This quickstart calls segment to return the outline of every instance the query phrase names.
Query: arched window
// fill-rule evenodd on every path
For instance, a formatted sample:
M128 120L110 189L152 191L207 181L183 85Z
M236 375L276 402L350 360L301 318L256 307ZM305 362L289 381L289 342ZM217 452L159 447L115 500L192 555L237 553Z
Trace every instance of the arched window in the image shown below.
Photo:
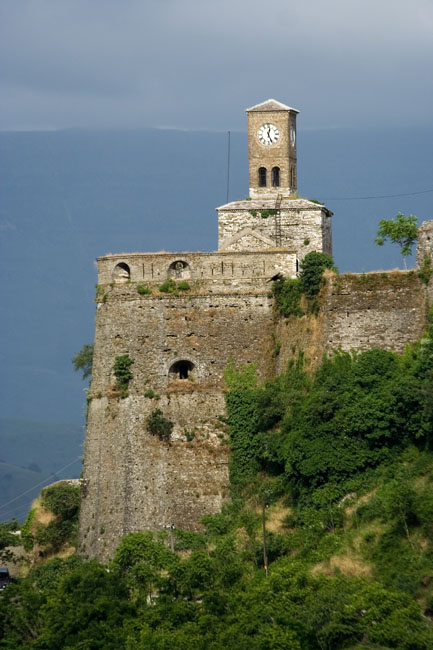
M112 276L114 282L118 283L122 283L127 282L130 278L130 268L127 264L122 262L116 265L113 271Z
M267 183L267 171L265 167L260 167L258 171L258 175L259 187L266 187Z
M180 360L171 365L169 372L169 376L174 379L188 379L191 375L194 370L195 366L191 361L187 360Z
M278 167L273 167L272 170L272 186L275 187L279 187L280 185L280 168Z
M183 260L176 260L170 264L168 272L168 277L175 278L183 278L185 279L190 277L190 270L189 266L187 262Z

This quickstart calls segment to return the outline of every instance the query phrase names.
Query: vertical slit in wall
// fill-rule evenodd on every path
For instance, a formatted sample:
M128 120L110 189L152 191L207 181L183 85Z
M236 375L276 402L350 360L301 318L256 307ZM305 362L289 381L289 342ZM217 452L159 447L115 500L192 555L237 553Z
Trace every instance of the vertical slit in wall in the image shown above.
M221 274L224 275L224 263L222 260L221 265Z
M143 262L142 267L142 277L144 280L145 274L145 266Z
M153 279L154 275L154 266L152 262L151 264L151 276Z

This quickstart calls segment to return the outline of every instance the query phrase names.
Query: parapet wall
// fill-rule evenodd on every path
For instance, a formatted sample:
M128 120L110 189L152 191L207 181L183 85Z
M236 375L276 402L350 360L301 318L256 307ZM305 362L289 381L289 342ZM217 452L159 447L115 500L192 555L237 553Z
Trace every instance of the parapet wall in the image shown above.
M264 290L273 276L279 273L289 277L295 277L297 271L296 254L286 249L268 251L201 253L154 253L146 254L138 253L109 255L98 258L98 284L107 285L113 282L141 282L152 286L160 284L168 279L193 281L195 292L202 291L206 293L225 292L232 292L242 288L258 290ZM124 276L118 274L119 268L125 271Z
M422 337L428 326L427 314L431 303L429 287L420 281L417 272L392 271L387 273L352 274L336 275L328 272L326 283L321 292L320 299L321 306L318 316L306 315L300 318L279 319L276 329L275 338L282 344L276 372L283 371L289 359L297 355L299 350L303 350L310 366L317 367L325 353L330 354L339 349L347 351L362 351L376 347L402 352L406 345Z

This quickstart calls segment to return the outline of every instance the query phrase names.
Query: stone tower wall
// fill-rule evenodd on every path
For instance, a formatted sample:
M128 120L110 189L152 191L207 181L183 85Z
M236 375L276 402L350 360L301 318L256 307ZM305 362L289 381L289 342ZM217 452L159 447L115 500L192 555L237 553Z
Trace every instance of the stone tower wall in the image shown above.
M240 201L229 204L218 209L218 244L219 250L232 250L239 251L247 249L247 243L242 235L248 228L255 233L260 233L269 243L257 238L248 245L257 247L258 249L276 245L276 218L279 218L280 246L296 252L297 260L302 260L307 253L314 251L324 252L332 256L332 241L331 216L327 209L305 199L283 201L278 217L270 215L265 218L261 217L262 212L273 208L274 206L262 201Z
M265 111L263 112L248 112L248 132L249 176L249 197L254 198L271 198L280 193L285 197L297 191L297 169L296 136L293 145L290 140L290 129L293 128L296 135L296 112L280 111ZM280 135L278 142L270 146L262 145L257 138L257 130L265 123L272 123L278 128ZM280 169L280 187L271 187L271 168L277 165ZM267 187L258 187L258 167L265 167L267 171Z
M231 356L240 364L256 362L261 380L274 374L273 347L274 315L268 283L265 290L218 293L203 293L203 286L187 295L163 295L154 290L152 295L139 295L135 283L104 285L98 301L93 372L89 401L79 545L81 553L104 560L111 557L123 534L143 529L160 530L168 526L196 528L202 515L219 511L227 494L228 472L228 450L224 425L219 418L225 411L223 373ZM117 389L113 369L116 357L127 353L134 362L127 397L122 397ZM157 408L174 424L170 443L162 441L147 430L147 418ZM170 370L179 360L187 360L195 366L190 378L182 379ZM117 259L104 258L100 263L102 278L109 261L111 266Z

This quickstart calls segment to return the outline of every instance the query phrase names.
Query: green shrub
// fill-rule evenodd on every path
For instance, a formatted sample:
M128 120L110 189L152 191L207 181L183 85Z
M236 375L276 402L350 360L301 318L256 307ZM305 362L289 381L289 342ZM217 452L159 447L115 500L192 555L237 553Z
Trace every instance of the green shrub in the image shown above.
M114 374L116 378L117 382L117 387L124 392L127 390L129 382L133 377L133 375L130 369L132 364L134 363L134 360L129 357L129 355L125 354L116 357L114 365Z
M24 524L21 528L21 538L25 551L31 551L33 547L34 543L34 539L32 530L36 514L36 509L31 509L28 514L28 515Z
M170 278L167 280L162 284L158 287L159 291L163 293L172 293L176 294L177 290L177 286L173 279Z
M147 429L152 435L156 435L162 440L168 442L170 439L172 431L174 424L170 421L163 417L163 412L159 409L155 409L150 415L147 419Z
M150 389L146 391L145 390L144 397L151 399L155 399L158 400L160 399L160 395L156 393L151 389Z
M152 293L152 290L146 285L139 283L136 288L137 288L137 292L142 295L147 295Z
M269 209L267 210L262 210L260 213L261 218L265 219L269 217L270 216L274 216L277 214L277 210L275 209Z
M305 257L301 263L301 272L299 277L302 291L308 299L314 299L319 292L322 280L322 276L325 269L329 269L337 272L337 270L331 257L325 253L313 252L309 252Z
M257 376L257 364L255 363L241 365L237 368L234 361L234 357L230 356L228 363L224 371L224 379L227 387L232 390L247 389L256 387L258 379Z
M302 294L302 288L300 280L296 278L280 278L273 283L272 292L275 297L281 313L287 317L293 316L298 317L304 314L300 306L300 302Z
M42 489L41 502L44 508L52 512L63 519L71 519L77 515L80 505L80 488L77 486L65 484L60 484Z
M188 282L186 281L182 281L177 284L177 289L181 291L185 291L190 290L190 286Z

